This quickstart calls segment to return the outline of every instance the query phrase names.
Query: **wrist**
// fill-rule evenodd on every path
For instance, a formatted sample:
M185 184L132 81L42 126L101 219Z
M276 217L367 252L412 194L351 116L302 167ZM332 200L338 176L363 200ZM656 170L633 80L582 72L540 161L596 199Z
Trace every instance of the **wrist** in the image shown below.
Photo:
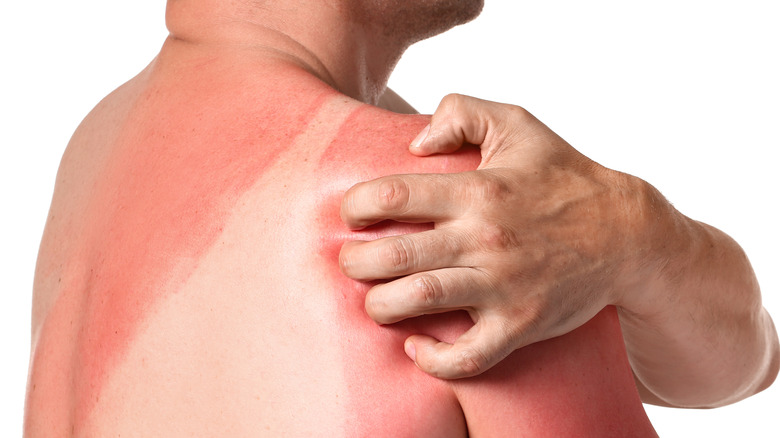
M656 316L668 306L670 297L657 296L660 292L670 290L667 285L685 271L685 264L690 259L685 255L691 251L690 238L692 221L676 210L668 200L652 185L641 179L630 175L622 174L623 206L622 230L625 243L616 291L615 304L624 311L644 319Z

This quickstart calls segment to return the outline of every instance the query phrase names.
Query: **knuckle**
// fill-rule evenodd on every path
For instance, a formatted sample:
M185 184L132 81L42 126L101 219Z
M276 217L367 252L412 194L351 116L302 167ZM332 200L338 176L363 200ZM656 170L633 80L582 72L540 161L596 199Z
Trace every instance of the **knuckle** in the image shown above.
M500 177L492 175L484 175L480 178L474 178L473 185L474 199L479 201L484 205L494 205L502 203L507 197L510 191L508 184Z
M496 252L505 251L513 247L515 240L513 232L505 225L497 223L489 224L482 227L479 232L479 240L485 249Z
M408 207L410 196L410 188L403 179L396 177L391 177L383 180L379 183L377 194L380 208L384 211L403 211Z
M429 274L425 274L420 276L413 281L412 288L413 301L424 307L428 308L437 306L442 302L443 294L443 290L441 282L437 277Z
M454 94L449 94L442 99L438 112L451 121L456 126L461 126L465 124L471 115L467 111L467 107L466 102L468 98L463 95L452 93Z
M465 96L457 93L450 93L445 96L441 101L440 106L449 109L453 109L459 107L466 98Z
M407 270L409 268L411 260L410 248L406 238L398 237L400 238L391 239L388 244L383 246L380 255L380 262L395 272L399 272Z
M522 121L527 119L532 116L531 113L524 108L520 106L514 105L505 105L504 107L507 112L508 119L512 119Z
M455 359L455 366L458 372L465 376L473 376L479 374L485 370L489 362L486 356L474 348L466 348L457 352Z

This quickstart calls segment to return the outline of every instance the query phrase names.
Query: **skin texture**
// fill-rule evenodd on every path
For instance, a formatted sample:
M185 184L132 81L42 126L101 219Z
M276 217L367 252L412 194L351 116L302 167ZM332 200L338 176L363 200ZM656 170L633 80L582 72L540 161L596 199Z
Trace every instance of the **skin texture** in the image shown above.
M35 289L34 342L25 421L25 436L443 436L655 436L634 387L614 309L609 308L577 332L513 353L503 365L473 380L443 381L419 371L403 352L403 339L416 332L451 341L473 324L466 312L429 316L390 326L377 326L365 312L363 302L370 285L345 278L339 271L338 252L345 240L377 238L431 227L390 223L362 231L350 231L339 219L340 196L357 181L402 171L449 172L476 168L480 156L475 152L421 159L409 155L404 148L429 119L391 114L343 96L293 63L268 58L266 52L243 48L197 48L172 38L146 70L103 101L83 122L64 156L40 255Z
M112 369L126 352L146 313L189 278L206 250L214 244L236 199L254 183L281 152L284 139L302 130L328 93L288 112L283 123L270 114L249 93L232 101L233 106L215 105L212 99L234 91L229 83L215 89L214 83L197 80L172 86L167 81L172 75L156 64L135 82L145 82L142 90L129 104L131 109L119 127L104 167L94 169L94 187L87 197L82 220L78 221L53 208L48 227L78 226L77 240L64 245L68 250L59 261L69 263L59 268L66 282L45 323L55 327L65 325L78 315L75 334L71 342L63 343L57 330L46 326L42 328L35 360L74 363L75 397L72 418L80 425L92 409ZM219 147L224 141L218 127L232 123L238 132L249 133L252 126L263 126L265 142L276 147L260 146L249 136L232 139L230 148ZM208 120L189 115L189 109L195 106L197 98L197 106L209 106ZM85 139L75 138L75 149L91 141L91 132ZM194 137L199 141L188 148L169 146L188 143ZM285 98L296 100L295 92L286 91ZM43 367L33 366L35 373L48 371ZM81 131L93 129L88 120ZM30 402L35 403L36 395L34 390ZM59 358L38 358L40 354ZM76 224L61 224L64 219Z
M344 196L342 216L351 227L360 228L385 219L436 222L436 232L345 245L341 253L342 267L348 276L365 280L388 279L393 281L373 287L368 294L367 311L377 322L390 323L423 314L454 309L471 309L476 326L453 344L422 335L408 338L405 351L425 371L442 378L458 378L482 373L515 349L571 331L607 305L618 305L631 363L644 401L666 406L715 407L738 401L770 386L780 367L780 349L773 321L761 304L761 294L755 275L742 249L725 233L680 214L656 189L641 179L607 169L585 157L522 108L453 94L444 99L429 124L409 147L416 154L448 153L466 144L480 144L482 159L479 171L460 175L411 175L387 177L355 186ZM392 251L393 257L376 257Z

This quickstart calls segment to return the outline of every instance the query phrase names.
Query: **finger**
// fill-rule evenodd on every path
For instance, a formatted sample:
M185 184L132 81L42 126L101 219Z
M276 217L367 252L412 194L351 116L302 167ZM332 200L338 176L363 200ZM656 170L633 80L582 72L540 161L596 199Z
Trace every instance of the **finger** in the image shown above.
M407 318L461 309L468 310L484 307L487 303L487 298L493 295L493 286L486 275L480 270L472 268L462 267L460 268L449 268L424 272L401 278L391 282L375 286L367 293L365 305L368 315L375 321L381 324L391 324Z
M430 124L426 126L410 145L410 150L413 154L422 156L440 153L450 153L455 151L465 144L471 144L478 145L482 144L488 131L486 118L489 114L483 110L493 103L470 97L456 94L451 94L444 97L432 116Z
M543 133L547 135L554 134L536 118L522 107L483 100L463 95L451 94L444 98L433 115L430 123L410 145L410 152L421 156L439 153L451 153L465 144L477 145L481 148L482 162L479 168L494 167L516 164L522 161L522 155L510 154L509 150L515 150L526 141L536 139Z
M342 219L349 228L359 229L387 219L405 222L437 222L458 217L462 209L462 203L458 195L464 185L461 181L465 179L464 174L409 174L389 176L357 184L347 191L342 200L340 214Z
M460 266L466 239L451 231L440 229L383 238L372 241L359 241L347 242L342 246L339 256L339 263L342 273L351 278L358 280L369 280L393 278L418 272L431 270L451 266Z
M454 379L474 376L483 373L509 355L514 349L511 343L511 338L501 330L502 325L497 321L488 322L484 320L480 320L452 344L441 342L431 337L423 335L413 335L406 340L404 347L407 354L421 370L436 377L446 379Z

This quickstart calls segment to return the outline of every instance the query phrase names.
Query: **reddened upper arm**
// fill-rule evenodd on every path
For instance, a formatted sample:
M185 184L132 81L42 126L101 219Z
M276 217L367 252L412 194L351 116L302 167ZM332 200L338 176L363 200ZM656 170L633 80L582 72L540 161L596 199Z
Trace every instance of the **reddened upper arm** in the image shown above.
M452 382L467 420L470 436L503 437L529 436L540 437L597 437L656 436L639 399L625 352L615 309L608 307L587 323L569 334L530 345L514 352L503 361L482 375Z

